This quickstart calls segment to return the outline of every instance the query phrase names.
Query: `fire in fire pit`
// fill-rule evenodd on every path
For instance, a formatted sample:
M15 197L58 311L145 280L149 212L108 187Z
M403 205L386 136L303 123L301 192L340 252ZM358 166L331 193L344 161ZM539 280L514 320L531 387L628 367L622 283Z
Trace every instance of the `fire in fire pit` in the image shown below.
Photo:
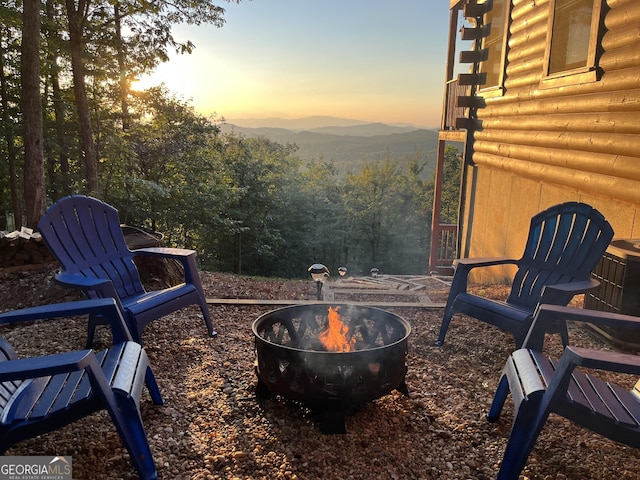
M396 390L408 395L405 381L407 346L411 328L407 321L397 315L377 308L351 305L341 305L328 308L324 305L297 305L272 311L257 318L253 324L256 348L256 371L258 378L257 392L278 395L300 402L321 415L321 425L323 433L345 433L344 419L347 412L362 404L376 399Z
M318 338L327 351L340 352L348 352L352 350L355 344L357 338L353 337L349 338L349 328L342 322L337 308L329 307L327 317L328 323L326 328L318 336Z

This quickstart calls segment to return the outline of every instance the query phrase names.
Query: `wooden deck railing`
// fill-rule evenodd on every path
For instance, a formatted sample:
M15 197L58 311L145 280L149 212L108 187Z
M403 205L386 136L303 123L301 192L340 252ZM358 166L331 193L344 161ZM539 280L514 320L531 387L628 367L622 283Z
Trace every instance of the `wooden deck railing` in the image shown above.
M432 243L432 248L430 258L430 271L440 274L447 274L449 275L453 273L453 262L457 255L457 240L458 228L457 224L439 224L433 233L437 240Z
M456 118L463 118L467 116L467 108L457 107L457 101L458 97L468 95L471 87L467 85L459 85L457 78L446 82L446 92L445 111L443 117L444 123L443 130L451 130L456 129Z

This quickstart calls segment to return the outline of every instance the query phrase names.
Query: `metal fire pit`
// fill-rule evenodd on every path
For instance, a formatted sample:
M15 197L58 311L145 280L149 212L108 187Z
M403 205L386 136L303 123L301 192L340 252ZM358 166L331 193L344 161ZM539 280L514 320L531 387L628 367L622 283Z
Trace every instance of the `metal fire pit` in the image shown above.
M302 403L321 416L321 428L324 433L345 433L345 415L354 408L388 394L395 389L408 395L405 379L406 370L407 340L411 331L409 323L397 315L377 308L351 305L337 305L341 320L349 329L348 337L355 342L352 351L342 352L327 351L319 340L319 336L327 327L329 306L325 305L296 305L275 310L258 317L253 324L257 357L256 368L258 378L257 393L279 395Z

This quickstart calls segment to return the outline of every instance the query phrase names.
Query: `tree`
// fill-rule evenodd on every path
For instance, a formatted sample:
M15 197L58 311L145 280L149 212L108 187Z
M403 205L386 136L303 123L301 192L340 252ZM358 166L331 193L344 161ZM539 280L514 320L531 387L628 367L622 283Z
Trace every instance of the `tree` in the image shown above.
M433 183L424 179L423 173L428 163L417 150L413 155L406 158L405 171L400 171L394 186L394 209L397 213L393 216L388 249L385 256L386 263L393 266L394 271L415 274L424 274L428 261L430 246L430 227L431 223Z
M291 211L291 203L297 197L292 193L300 164L299 158L293 154L298 148L292 145L284 145L270 141L263 137L249 138L229 134L225 136L222 157L224 167L233 195L232 201L224 213L230 226L224 241L220 241L221 259L226 258L227 262L223 269L254 274L271 275L277 269L280 262L287 257L285 236L283 234L284 226L288 224L287 213Z
M22 57L22 105L24 124L24 138L25 153L24 168L24 183L26 218L27 227L35 228L44 211L44 161L42 115L42 108L40 92L40 0L23 0Z
M299 225L304 225L305 238L303 243L306 248L303 254L309 262L316 262L336 266L348 263L350 252L347 223L342 192L344 187L338 171L333 163L320 158L317 162L308 163L302 177L302 201L298 203L298 211L300 212Z
M216 177L216 172L221 170L216 151L219 147L216 142L219 129L201 115L197 114L189 104L174 97L163 87L156 87L137 94L133 102L134 109L144 114L144 121L133 123L127 133L125 144L120 137L115 143L105 142L104 149L112 159L120 157L120 161L114 161L105 166L105 178L103 182L103 197L122 206L122 216L125 221L133 221L154 230L163 229L168 236L167 241L185 244L194 236L198 236L197 230L210 212L219 210L220 206L216 204L219 193L222 202L224 195L218 189L221 182Z
M99 191L98 172L100 155L99 134L101 128L99 115L107 103L120 109L121 128L126 131L130 122L129 99L131 78L152 70L159 62L168 60L167 48L174 48L183 53L190 53L195 46L190 42L180 43L174 40L171 31L173 25L183 22L194 24L210 23L218 27L224 23L224 9L214 4L212 0L203 0L195 2L188 0L150 2L126 1L101 2L94 0L65 0L69 54L73 83L74 100L78 127L79 143L85 170L84 179L86 192L94 195ZM51 75L52 87L56 96L55 76ZM114 117L112 111L104 118L111 122ZM89 92L87 79L95 88ZM47 13L52 14L55 9L47 8ZM61 163L60 169L68 171L65 165ZM102 99L94 96L105 94ZM64 112L57 110L56 115Z
M113 6L112 17L104 23L111 24L113 29L113 43L103 46L114 57L112 78L118 79L117 84L116 96L120 104L122 127L125 132L130 124L128 99L132 79L152 70L160 63L169 60L168 50L172 49L182 54L191 53L196 46L190 41L177 42L172 34L172 26L181 23L198 25L209 24L219 28L224 25L224 8L214 4L212 0L176 0L170 1L162 0L152 3L142 3L136 0L110 1ZM225 0L238 2L241 0Z
M358 174L347 174L344 193L345 211L350 220L350 243L353 248L360 248L356 258L361 267L369 264L369 268L379 266L383 256L384 244L387 234L384 224L390 210L389 195L397 173L396 168L389 156L382 162L366 163Z
M97 154L93 136L93 130L85 79L85 70L83 58L84 38L84 32L88 19L90 0L69 0L65 0L67 18L68 22L69 44L71 59L74 95L79 124L80 143L83 154L85 169L86 190L88 194L95 194L98 190L98 169Z
M65 60L64 53L66 47L62 38L61 25L63 19L60 11L62 7L53 0L46 0L43 29L45 46L41 49L46 52L45 68L42 74L44 81L45 110L44 114L45 148L45 153L48 194L49 198L57 198L71 194L73 186L70 157L71 149L68 131L73 129L69 127L67 120L69 110L69 105L72 101L71 94L62 86Z
M11 211L14 219L14 227L20 228L22 224L22 210L21 206L18 167L18 130L14 126L18 124L20 97L20 78L19 69L20 47L18 41L21 22L21 17L13 11L7 9L1 11L0 42L0 104L2 121L0 127L4 141L4 148L0 148L0 154L6 161L1 162L2 168L0 179L7 179L7 184L1 183L1 190L4 194L0 202L5 207L5 211Z

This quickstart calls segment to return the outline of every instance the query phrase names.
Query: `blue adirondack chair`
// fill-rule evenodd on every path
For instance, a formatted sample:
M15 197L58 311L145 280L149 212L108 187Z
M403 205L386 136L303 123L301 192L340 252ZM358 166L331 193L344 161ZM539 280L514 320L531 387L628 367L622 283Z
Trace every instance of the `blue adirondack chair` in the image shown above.
M114 344L106 350L96 353L92 350L75 351L30 358L19 359L14 349L4 338L0 336L0 453L4 454L10 446L20 441L60 428L94 412L107 409L140 477L144 479L156 479L157 473L140 414L140 396L145 382L154 404L164 404L146 354L141 345L133 341L114 299L108 298L65 303L31 308L0 314L0 324L83 315L98 315L108 320L112 326Z
M142 333L145 326L152 321L190 305L198 305L202 312L209 335L216 336L211 320L196 264L196 252L192 250L156 247L131 250L126 245L117 210L113 207L97 199L82 195L73 195L61 199L51 206L39 222L39 230L46 244L63 267L63 271L54 277L60 284L82 290L89 298L114 298L121 310L135 341L142 343ZM184 270L184 282L169 288L147 292L144 287L134 260L135 256L148 256L179 261ZM92 345L95 327L105 322L102 318L93 315L89 318L87 347Z
M610 351L588 349L572 346L566 346L559 361L542 354L545 334L551 327L569 320L610 326L616 328L640 328L640 318L618 314L594 311L562 306L542 305L536 315L522 349L516 350L508 359L487 417L489 421L497 421L507 396L510 391L515 407L513 424L498 476L500 480L517 479L527 460L550 413L555 413L603 436L636 448L640 447L640 380L631 391L599 378L597 371L609 371L636 375L640 375L640 356ZM588 373L577 367L588 369Z
M460 259L457 265L445 309L438 339L434 342L438 347L444 344L446 334L454 314L461 313L498 327L512 334L517 348L521 345L531 324L533 313L539 304L567 305L574 295L586 292L598 286L599 282L591 278L590 273L604 253L614 235L612 227L600 212L585 203L569 202L554 206L535 215L531 220L528 239L521 259L490 258ZM507 301L498 301L467 293L468 276L473 268L512 264L518 266ZM560 332L566 345L567 333L565 329Z

